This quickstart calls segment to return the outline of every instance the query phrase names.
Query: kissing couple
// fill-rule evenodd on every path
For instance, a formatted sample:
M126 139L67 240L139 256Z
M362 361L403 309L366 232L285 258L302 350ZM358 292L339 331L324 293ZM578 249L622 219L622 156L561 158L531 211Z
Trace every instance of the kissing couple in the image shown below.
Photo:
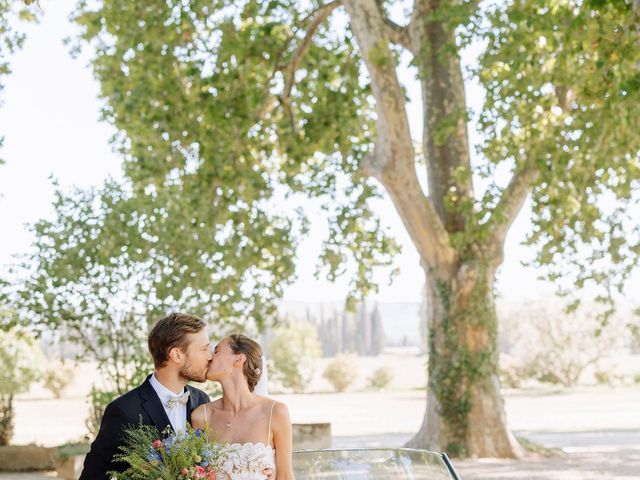
M123 472L127 465L112 460L124 440L124 429L142 424L156 427L161 432L168 428L177 433L186 431L188 422L194 428L207 430L212 441L228 444L221 480L293 480L292 453L292 429L287 406L267 397L266 365L260 345L255 341L241 334L230 335L219 341L212 350L205 321L195 316L179 313L173 313L159 320L149 332L148 347L156 369L142 384L111 402L105 409L98 433L85 460L80 480L109 480L108 471ZM190 385L190 381L196 382L215 381L220 383L223 392L221 397L212 402L206 393Z

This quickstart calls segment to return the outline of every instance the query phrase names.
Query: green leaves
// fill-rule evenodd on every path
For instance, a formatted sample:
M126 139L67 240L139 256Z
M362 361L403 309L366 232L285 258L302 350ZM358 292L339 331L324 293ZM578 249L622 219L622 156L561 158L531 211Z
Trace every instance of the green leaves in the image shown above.
M373 278L378 268L393 268L393 257L400 252L400 246L385 234L378 217L372 212L368 201L378 194L376 190L362 180L361 183L347 188L338 198L337 202L325 205L324 210L329 213L330 237L325 242L321 258L322 266L317 273L325 271L328 279L333 280L351 269L352 274L351 289L347 302L349 308L354 307L356 299L365 297L377 291L378 287ZM397 271L392 269L389 279L390 284Z
M0 331L0 361L2 362L3 368L0 374L0 397L13 396L28 390L33 382L38 379L44 367L44 356L37 343L34 338L19 334L16 330Z
M591 282L602 289L604 297L609 297L612 288L620 290L639 257L632 252L640 245L633 212L639 200L636 194L640 173L637 162L640 145L637 104L640 99L637 86L640 60L638 17L615 2L558 3L528 2L502 5L487 13L487 22L482 35L488 44L476 72L487 93L486 103L481 113L479 127L484 136L482 152L490 162L497 164L511 162L516 166L535 165L542 174L532 193L533 229L527 242L540 248L534 265L550 280L562 279L565 289ZM489 189L479 209L492 204L502 191Z
M206 313L211 320L263 323L274 314L274 303L294 274L295 247L307 220L291 210L276 211L272 198L284 191L298 192L332 201L339 195L337 183L353 184L360 193L346 196L342 209L351 219L334 222L330 249L342 249L341 262L355 257L360 265L354 287L362 293L372 288L369 267L390 264L390 254L398 249L382 231L366 200L375 194L358 175L358 160L369 151L374 129L369 87L362 77L358 56L348 31L337 33L321 24L300 62L290 92L285 92L286 66L294 61L308 25L309 13L292 1L182 2L151 5L109 0L96 10L81 2L74 18L84 28L83 37L95 50L93 65L105 103L103 117L119 129L113 144L124 155L126 180L122 186L111 182L95 193L78 192L59 201L59 220L67 231L81 230L72 245L59 240L48 255L61 257L45 271L74 265L74 273L67 272L59 278L86 285L97 272L122 273L129 297L142 299L154 311L179 307ZM91 233L76 223L79 215L84 225L96 225ZM43 227L41 235L48 236L55 223ZM120 282L112 290L124 294ZM103 212L89 220L91 210ZM339 268L335 263L331 269L333 277Z

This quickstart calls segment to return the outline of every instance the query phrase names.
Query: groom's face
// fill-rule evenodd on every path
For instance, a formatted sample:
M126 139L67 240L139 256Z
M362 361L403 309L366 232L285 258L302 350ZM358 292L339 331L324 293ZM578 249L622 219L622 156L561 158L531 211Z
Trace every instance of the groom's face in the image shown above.
M185 352L184 359L179 372L182 377L190 381L201 382L206 381L207 372L212 358L211 347L206 328L203 328L200 332L192 334L187 334L188 342Z

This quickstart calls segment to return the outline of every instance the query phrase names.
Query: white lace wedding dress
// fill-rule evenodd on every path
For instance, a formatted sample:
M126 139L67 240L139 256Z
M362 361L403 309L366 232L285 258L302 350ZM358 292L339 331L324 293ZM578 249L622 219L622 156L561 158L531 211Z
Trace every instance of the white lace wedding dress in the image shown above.
M222 465L222 472L227 480L266 480L270 478L275 478L275 451L271 446L260 442L255 443L250 442L246 443L233 443L225 447L225 459Z
M266 443L258 442L232 443L225 446L223 452L223 461L221 467L221 475L218 476L219 480L266 480L275 478L275 450L269 443L269 439L271 435L271 419L275 402L272 403L269 420L269 425ZM205 407L205 418L208 418L206 412L206 404Z

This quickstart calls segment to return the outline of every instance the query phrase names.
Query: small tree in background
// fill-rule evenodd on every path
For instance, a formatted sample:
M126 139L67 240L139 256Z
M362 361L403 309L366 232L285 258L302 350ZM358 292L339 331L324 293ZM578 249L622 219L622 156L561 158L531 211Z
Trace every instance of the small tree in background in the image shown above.
M52 393L56 399L61 398L65 390L71 383L74 377L74 371L72 365L59 359L58 361L48 362L48 366L43 377L43 386Z
M356 329L355 346L356 344L356 353L360 356L364 356L369 354L369 350L371 343L371 325L368 305L366 299L363 299L361 303L358 306L355 319Z
M376 304L371 316L371 343L369 351L369 355L373 356L377 356L383 353L384 349L385 336L383 323L378 304Z
M393 379L393 373L388 367L382 366L375 370L367 379L367 387L374 390L382 390L387 388Z
M561 385L568 388L578 384L584 372L590 367L597 367L599 363L623 347L623 342L629 338L624 335L624 327L617 317L611 317L607 329L601 329L601 322L593 312L584 308L567 314L559 305L555 308L546 303L523 306L519 309L506 313L502 321L503 340L509 359L505 380L512 386L517 386L521 380L530 379Z
M315 326L307 322L295 322L288 325L281 326L275 329L274 337L269 346L272 376L286 388L291 388L296 394L306 391L313 376L316 360L320 358L322 351Z
M358 357L354 354L340 354L335 357L327 366L323 374L324 378L331 384L335 391L340 392L344 392L353 382L356 379L358 371Z
M19 334L15 330L5 331L0 330L0 446L8 445L14 433L14 410L13 403L15 395L28 391L31 385L39 376L43 366L44 357L35 340L31 337Z

